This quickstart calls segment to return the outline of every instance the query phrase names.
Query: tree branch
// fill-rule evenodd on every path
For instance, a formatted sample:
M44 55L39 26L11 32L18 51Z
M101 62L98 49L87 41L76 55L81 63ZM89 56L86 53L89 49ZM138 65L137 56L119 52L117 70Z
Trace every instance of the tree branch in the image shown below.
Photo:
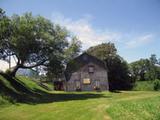
M28 69L33 68L41 65L45 65L43 64L47 61L45 60L41 62L34 65L28 66L22 65L21 68L30 68Z

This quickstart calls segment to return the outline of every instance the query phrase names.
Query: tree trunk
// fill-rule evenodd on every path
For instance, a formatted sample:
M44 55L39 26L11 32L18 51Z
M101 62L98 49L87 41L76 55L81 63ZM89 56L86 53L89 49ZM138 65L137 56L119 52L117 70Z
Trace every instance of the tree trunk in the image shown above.
M21 67L18 65L14 67L12 71L11 69L11 72L8 74L12 77L15 77L17 70Z

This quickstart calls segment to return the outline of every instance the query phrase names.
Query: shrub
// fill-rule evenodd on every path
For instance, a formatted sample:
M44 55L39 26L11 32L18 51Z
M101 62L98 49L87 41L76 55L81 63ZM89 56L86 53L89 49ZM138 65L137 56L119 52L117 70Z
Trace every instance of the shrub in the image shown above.
M158 91L159 89L160 91L160 80L158 79L157 78L154 82L154 90Z
M154 81L136 81L136 83L133 89L133 90L140 91L153 91L154 89Z

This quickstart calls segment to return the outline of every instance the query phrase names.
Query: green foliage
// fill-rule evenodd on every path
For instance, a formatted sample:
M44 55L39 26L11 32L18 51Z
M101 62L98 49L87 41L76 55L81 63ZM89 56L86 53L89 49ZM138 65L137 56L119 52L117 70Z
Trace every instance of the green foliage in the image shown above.
M136 61L130 64L131 71L132 75L133 78L137 80L145 80L145 79L150 77L150 75L149 75L151 70L150 70L153 66L149 60L147 59L141 59L138 61ZM147 79L150 80L152 79ZM146 73L146 77L145 75Z
M114 44L115 43L109 43L111 42L107 43L103 43L99 45L91 47L87 50L87 54L88 53L102 60L106 60L107 58L111 56L115 56L117 54L117 50Z
M0 32L0 43L3 41L1 40L7 38L8 38L11 33L10 30L10 21L8 17L6 16L4 11L0 8L0 29L1 27ZM1 48L0 50L0 55L5 53L2 53L5 51L1 51L3 50ZM0 45L0 48L2 47L2 45L1 43Z
M160 67L158 66L157 65L158 62L156 61L158 61L156 57L156 55L152 54L150 58L151 59L141 59L137 61L133 62L130 64L130 68L132 75L133 79L138 80L144 81L145 80L151 80L160 79Z
M123 89L123 90L130 89L132 88L133 84L133 82L129 75L130 74L127 62L121 57L118 55L117 54L117 50L114 45L113 43L105 43L89 48L87 51L87 53L92 55L104 61L108 69L107 68L108 72L109 86L110 90Z
M72 37L74 38L72 39L68 48L68 49L65 50L65 54L64 55L65 59L65 63L67 63L74 58L78 56L81 50L81 42L79 41L78 40L76 37Z
M159 79L155 79L157 80L154 80L154 90L158 91L159 89L160 91L160 80Z
M134 84L133 90L140 91L154 91L154 82L152 81L136 81L135 86Z
M158 62L157 58L155 54L151 54L151 57L149 58L152 64L157 64Z
M62 63L63 59L62 57L57 58L53 57L52 56L48 64L46 69L47 73L48 74L46 74L48 79L52 80L53 78L57 78L62 76L63 75L64 67Z
M56 78L62 78L64 74L65 69L64 67L68 62L72 61L72 59L78 56L81 50L81 42L79 41L78 40L76 37L72 37L72 38L68 46L64 51L64 53L61 57L60 55L56 60L54 55L54 57L51 57L51 58L47 67L47 78L51 80L51 79Z
M160 79L160 66L159 65L155 67L156 77L158 79Z
M127 62L122 59L124 58L121 58L121 57L117 55L118 56L108 57L109 58L105 60L105 61L108 68L108 74L109 84L110 90L116 90L116 89L120 90L124 90L131 89L133 87L134 83L134 82L129 75L130 73Z
M11 76L15 76L16 72L19 68L31 68L35 67L40 66L50 67L51 71L57 75L57 71L61 70L64 62L66 58L65 53L66 55L66 50L68 50L67 54L71 56L73 56L79 52L80 44L78 40L74 37L70 36L68 31L64 28L58 25L54 24L49 20L41 16L34 16L30 13L25 13L25 14L21 16L17 15L13 15L12 17L2 17L5 16L3 12L0 12L1 15L0 26L3 29L0 29L0 59L5 59L7 60L9 56L13 56L16 57L17 61L16 66L12 69ZM69 45L69 43L68 39L71 39L71 45ZM8 33L9 34L4 34L4 33Z

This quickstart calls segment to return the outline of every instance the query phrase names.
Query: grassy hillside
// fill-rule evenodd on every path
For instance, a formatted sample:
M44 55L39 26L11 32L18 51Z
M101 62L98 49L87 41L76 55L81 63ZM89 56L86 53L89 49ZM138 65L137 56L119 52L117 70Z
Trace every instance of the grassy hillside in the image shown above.
M15 100L19 102L28 102L26 103L32 102L30 103L35 102L39 102L39 101L43 95L47 95L49 92L43 88L39 86L36 82L34 82L30 79L26 77L23 77L11 78L8 76L4 76L6 75L2 76L0 74L0 92L1 96L6 96L12 99L13 100Z

